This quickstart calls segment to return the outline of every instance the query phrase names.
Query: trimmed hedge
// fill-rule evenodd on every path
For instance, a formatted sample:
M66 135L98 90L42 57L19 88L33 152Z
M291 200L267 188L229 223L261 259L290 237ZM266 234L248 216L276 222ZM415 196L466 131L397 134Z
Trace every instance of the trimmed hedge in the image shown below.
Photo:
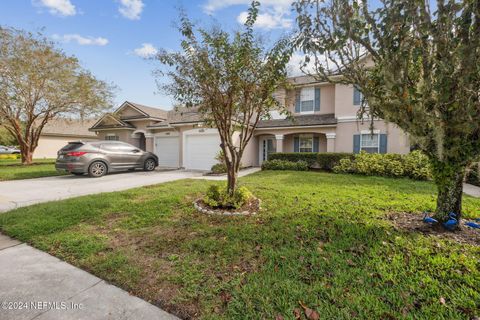
M480 186L480 163L476 163L470 167L466 175L466 183L468 183L476 186Z
M276 160L272 160L264 161L262 164L262 170L286 170L303 171L307 171L309 168L307 162L302 160L298 161L291 161L275 159Z
M317 153L312 153L308 152L302 153L296 152L294 153L274 153L269 156L269 160L281 160L288 161L292 162L305 161L310 168L317 168L326 170L331 171L335 166L339 164L340 160L346 158L351 159L355 158L353 153L331 153L327 152Z
M333 171L336 173L353 173L374 176L407 177L418 180L426 180L431 178L431 172L428 157L419 151L414 151L406 155L369 153L363 152L356 154L353 159L342 159L338 165L334 167Z
M21 155L19 154L1 154L0 157L0 159L5 160L13 160L20 159L21 157Z

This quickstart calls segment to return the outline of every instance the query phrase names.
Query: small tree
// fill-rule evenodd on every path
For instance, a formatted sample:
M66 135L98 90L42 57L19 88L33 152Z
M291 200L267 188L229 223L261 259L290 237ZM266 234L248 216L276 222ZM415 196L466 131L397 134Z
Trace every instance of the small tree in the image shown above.
M78 115L82 117L101 112L111 106L112 92L112 87L97 79L87 71L81 68L76 58L68 56L60 50L55 48L54 44L41 35L8 28L0 28L0 114L1 124L17 141L20 147L23 164L31 164L33 152L37 146L40 135L45 125L51 120L57 117Z
M427 154L433 166L434 179L438 189L436 216L440 221L446 221L451 211L461 216L462 186L465 169L473 159L480 154L480 7L479 1L448 1L438 0L436 4L437 10L432 14L429 1L419 0L386 0L374 5L365 0L344 1L340 0L300 0L295 5L298 12L298 23L300 31L296 44L307 53L306 63L314 62L315 72L320 79L334 83L353 84L359 88L365 99L360 115L367 113L373 118L378 117L394 123L411 135L421 150Z
M228 177L228 191L230 195L234 193L242 156L247 145L251 139L258 122L263 117L268 116L270 111L281 107L279 103L273 96L275 90L286 82L286 69L291 53L290 42L286 39L279 40L271 50L266 50L262 42L254 35L253 26L257 18L259 2L254 1L250 7L247 20L242 31L235 32L233 36L217 27L208 30L200 28L196 30L185 14L181 14L179 30L183 37L181 44L183 52L171 53L163 50L156 57L160 62L170 68L166 73L171 80L167 85L159 83L159 87L172 96L182 105L197 108L206 123L217 128L221 141L220 147L224 154ZM234 132L239 133L239 142L234 141ZM159 80L165 73L157 70Z

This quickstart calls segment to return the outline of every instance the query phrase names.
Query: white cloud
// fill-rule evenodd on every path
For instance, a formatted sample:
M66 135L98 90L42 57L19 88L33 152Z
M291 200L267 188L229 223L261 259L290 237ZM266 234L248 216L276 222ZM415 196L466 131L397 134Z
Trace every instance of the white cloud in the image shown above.
M289 76L298 76L305 75L305 74L301 69L301 68L304 64L305 60L305 55L297 52L292 55L288 65L287 67L287 71ZM303 69L308 73L314 73L315 71L313 60L311 60Z
M52 37L53 39L67 43L72 42L76 42L80 45L91 45L104 46L108 44L108 39L101 37L85 37L78 34L66 34L61 36L56 34L55 33Z
M251 5L251 0L208 0L206 4L203 7L203 9L206 13L211 14L215 11L235 5ZM261 8L265 8L269 7L276 10L280 10L284 11L289 10L293 1L291 0L262 0L261 3Z
M125 18L132 20L139 20L141 14L143 10L144 4L142 0L119 0L120 4L119 11Z
M255 23L255 27L266 29L284 28L285 29L292 27L292 19L286 17L283 12L278 12L274 11L271 13L267 12L258 14L257 19ZM245 12L241 12L237 18L237 21L243 25L246 21L248 16L248 12L244 11Z
M262 0L255 27L259 28L268 29L282 28L286 29L291 28L293 21L290 17L292 0ZM208 0L203 7L204 13L213 14L214 12L228 7L237 5L246 6L250 5L251 0ZM246 20L248 16L248 11L243 11L238 15L237 20L238 22L243 24Z
M142 47L134 49L134 54L143 58L148 58L154 56L159 51L150 43L144 43L143 42Z
M72 4L70 0L37 0L34 4L48 8L50 13L54 15L65 16L72 16L76 14L76 9L74 5Z

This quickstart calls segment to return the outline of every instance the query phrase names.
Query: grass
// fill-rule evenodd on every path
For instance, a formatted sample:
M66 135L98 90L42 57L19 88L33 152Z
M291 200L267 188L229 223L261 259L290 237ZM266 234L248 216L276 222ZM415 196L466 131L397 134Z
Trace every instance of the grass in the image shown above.
M254 217L212 217L195 213L191 203L205 191L210 182L199 180L185 180L126 191L83 197L22 208L0 215L0 230L82 268L184 318L219 319L272 319L281 314L285 319L294 319L293 310L302 308L299 302L319 312L322 319L470 319L480 315L480 247L419 234L397 231L384 216L390 212L404 212L417 213L423 210L433 210L435 205L435 186L429 182L310 172L259 172L240 181L262 199L262 211ZM466 196L464 200L465 215L472 217L479 214L480 200Z
M4 159L0 159L0 181L24 179L44 177L51 176L55 176L65 174L61 172L58 172L55 168L55 159L34 159L33 165L26 166L22 165L20 160Z

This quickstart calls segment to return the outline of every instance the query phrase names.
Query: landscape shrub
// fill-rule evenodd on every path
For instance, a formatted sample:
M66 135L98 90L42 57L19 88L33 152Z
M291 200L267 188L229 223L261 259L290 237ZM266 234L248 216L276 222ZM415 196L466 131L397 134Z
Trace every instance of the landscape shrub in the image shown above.
M317 161L317 154L319 153L309 152L294 152L292 153L274 153L269 155L269 157L268 161L279 160L283 161L294 162L303 161L307 163L308 167L310 167L314 166Z
M473 185L480 186L480 163L475 163L475 164L471 166L467 172L466 177L466 183L472 184Z
M404 170L409 177L413 179L420 180L428 180L431 176L431 172L429 160L427 156L420 151L416 150L411 152L403 157L404 165Z
M211 168L211 172L215 174L222 174L227 172L227 169L226 164L222 163L216 163L218 164L214 164Z
M237 187L233 196L230 196L227 191L227 185L211 185L207 190L206 194L203 199L206 204L213 208L232 208L237 209L243 206L253 195L245 186Z
M291 161L275 159L276 160L272 160L264 161L262 164L262 170L287 170L302 171L306 171L310 168L309 167L307 162L302 160L294 162L295 161Z
M363 152L355 155L353 159L345 158L340 160L338 165L333 168L334 173L354 173L366 175L373 175L395 177L408 177L419 180L425 180L430 178L430 167L428 159L424 154L419 151L414 151L406 155L369 153Z
M352 158L355 156L351 153L332 153L322 152L318 153L310 152L295 152L293 153L274 153L269 156L269 160L281 160L294 162L303 161L307 162L308 167L311 168L313 167L330 171L337 165L338 165L341 159L348 158Z
M1 156L0 154L0 159L3 160L14 160L22 158L20 154L2 154Z

